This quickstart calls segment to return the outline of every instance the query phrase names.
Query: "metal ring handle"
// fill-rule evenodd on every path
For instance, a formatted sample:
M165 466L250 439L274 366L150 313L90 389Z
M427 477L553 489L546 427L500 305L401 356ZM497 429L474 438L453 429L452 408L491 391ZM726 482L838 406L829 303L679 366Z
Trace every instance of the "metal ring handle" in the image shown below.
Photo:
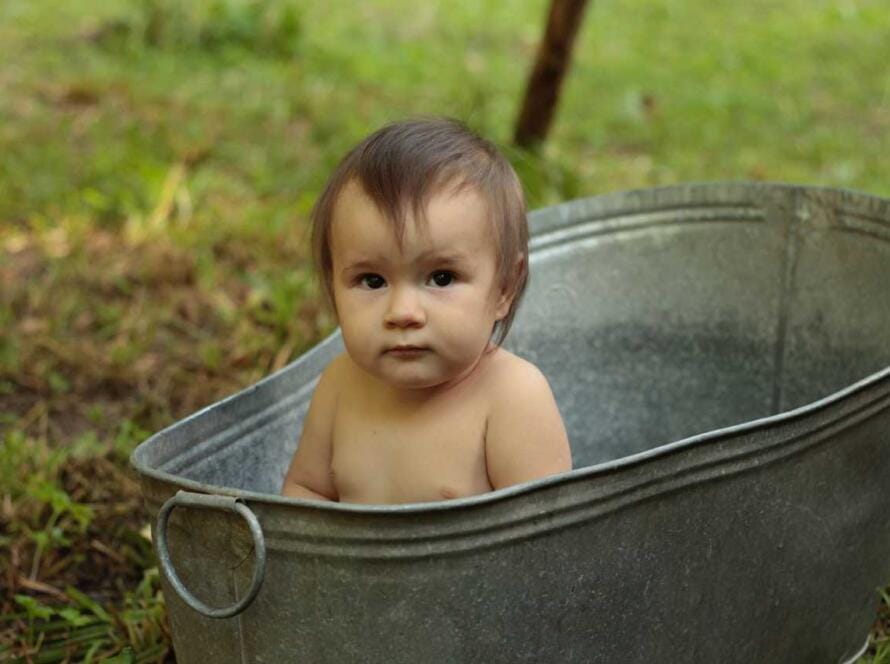
M229 496L198 494L180 490L165 502L158 514L155 538L160 567L170 584L182 600L192 608L205 616L212 618L227 618L241 613L252 603L259 591L264 579L266 559L266 548L262 530L257 518L247 505L237 498ZM249 589L245 596L230 606L219 608L210 607L194 596L185 586L176 573L169 552L166 535L167 525L170 513L176 506L183 506L236 512L247 522L253 538L255 556L252 581Z

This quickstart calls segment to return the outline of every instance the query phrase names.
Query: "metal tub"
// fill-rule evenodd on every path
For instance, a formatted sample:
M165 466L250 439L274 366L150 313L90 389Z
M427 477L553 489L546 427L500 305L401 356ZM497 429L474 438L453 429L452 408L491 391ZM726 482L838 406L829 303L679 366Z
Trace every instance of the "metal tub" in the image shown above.
M318 374L342 346L336 334L275 375L156 434L133 453L159 550L176 652L180 662L815 662L853 661L863 647L878 604L878 589L890 578L890 201L846 191L768 184L707 184L636 191L571 202L532 213L532 282L507 346L534 361L549 378L567 424L576 471L468 499L415 505L365 506L317 503L277 497Z

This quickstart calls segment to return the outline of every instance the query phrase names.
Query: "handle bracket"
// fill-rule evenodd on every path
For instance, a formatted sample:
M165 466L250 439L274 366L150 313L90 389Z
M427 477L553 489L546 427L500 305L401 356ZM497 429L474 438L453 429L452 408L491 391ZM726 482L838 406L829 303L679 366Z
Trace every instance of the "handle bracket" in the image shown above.
M241 613L252 603L259 591L264 579L266 562L266 548L263 533L257 517L241 499L229 496L200 494L180 490L165 502L158 514L155 537L156 548L161 569L172 587L182 600L192 608L205 616L212 618L227 618ZM177 574L171 559L167 543L167 525L170 514L177 506L235 512L246 521L253 537L255 557L251 584L246 594L238 601L230 606L215 608L206 604L193 595L185 586Z

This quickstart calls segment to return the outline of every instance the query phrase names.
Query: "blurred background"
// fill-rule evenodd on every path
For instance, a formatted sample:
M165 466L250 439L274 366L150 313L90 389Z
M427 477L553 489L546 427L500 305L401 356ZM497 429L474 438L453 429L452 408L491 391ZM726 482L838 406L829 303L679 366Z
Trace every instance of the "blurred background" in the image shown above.
M611 191L692 181L770 180L850 188L890 196L890 5L884 0L633 0L592 0L582 18L550 133L532 149L513 145L517 119L547 19L550 0L309 2L301 0L72 0L63 3L0 0L0 659L31 656L34 661L168 661L172 656L154 560L128 455L145 436L283 366L333 329L333 319L323 310L309 261L307 216L329 173L349 147L385 122L420 114L452 115L503 147L523 180L531 208ZM864 662L890 662L886 605Z

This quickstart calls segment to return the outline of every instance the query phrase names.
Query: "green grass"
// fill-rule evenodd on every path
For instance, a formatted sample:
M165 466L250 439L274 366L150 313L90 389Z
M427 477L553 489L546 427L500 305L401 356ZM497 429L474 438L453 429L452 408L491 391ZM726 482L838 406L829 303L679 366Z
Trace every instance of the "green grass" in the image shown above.
M0 522L3 526L0 544L4 591L0 617L0 661L11 655L38 662L98 661L119 655L130 658L124 661L162 661L171 649L163 599L149 540L143 532L137 484L124 470L128 450L146 434L126 420L119 425L115 435L101 443L91 431L69 441L49 443L46 437L31 438L15 428L3 435L0 459L0 485L4 486Z
M77 0L61 4L6 0L0 6L0 380L0 656L41 652L42 662L117 656L119 661L161 661L169 656L169 638L135 480L125 464L128 452L149 433L255 380L307 350L333 326L311 277L306 217L329 172L348 147L384 122L414 114L449 114L504 145L523 179L532 208L581 195L686 181L764 179L848 187L890 196L886 155L890 153L890 9L884 0L686 1L591 2L550 139L536 155L508 146L547 5L545 0L502 2L376 0L367 3L236 0ZM867 662L890 662L886 603Z

